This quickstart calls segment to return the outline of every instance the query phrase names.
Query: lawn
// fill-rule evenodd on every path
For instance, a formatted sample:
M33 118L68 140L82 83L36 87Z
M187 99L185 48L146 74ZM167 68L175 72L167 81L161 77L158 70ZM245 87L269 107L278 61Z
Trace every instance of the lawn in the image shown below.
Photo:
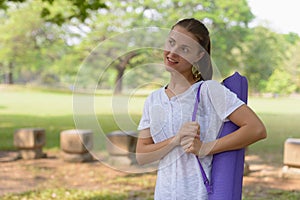
M81 113L73 113L73 101L79 99L83 101L84 106L88 106L91 98L95 103L88 107L94 106L92 111L85 116L85 114L83 120L89 119L89 116L97 119L97 124L92 124L91 126L99 125L101 132L106 133L122 128L124 130L135 130L139 119L145 97L141 96L132 97L128 96L122 96L84 95L73 96L72 92L55 92L47 90L16 87L0 88L0 117L1 121L0 126L0 136L1 140L0 145L0 150L13 150L13 134L17 129L31 127L40 127L46 129L46 149L55 149L59 148L59 135L61 131L76 128L81 128L80 123L75 124L74 119L82 119ZM87 109L83 106L82 110Z
M75 125L73 117L80 120L81 114L77 112L73 114L73 101L79 101L80 95L73 96L71 92L56 92L48 90L36 89L20 87L11 87L7 88L3 87L0 90L0 135L1 139L0 148L2 150L14 149L13 144L13 134L16 129L27 127L43 127L46 131L46 149L59 148L59 134L62 130L71 129L80 126L80 124ZM262 154L265 152L273 152L281 155L285 139L289 137L300 137L299 127L300 128L299 120L300 116L300 98L265 98L249 97L249 105L260 117L266 125L269 137L265 140L252 145L250 149L252 153ZM91 95L82 95L82 102L84 110L93 109L87 114L95 118L103 133L108 133L117 129L135 130L140 117L145 96L129 96Z
M14 150L13 141L13 134L16 129L27 127L43 127L46 131L46 150L54 151L59 150L59 135L62 130L77 128L80 124L75 125L73 115L78 119L83 116L89 116L95 118L102 132L107 133L118 129L135 130L140 117L145 96L141 95L132 96L128 95L116 96L96 94L98 95L79 95L74 98L71 92L52 91L43 89L19 87L0 87L0 150ZM249 106L255 111L266 125L268 133L268 138L249 147L249 153L258 156L268 164L282 166L283 145L285 140L290 137L300 137L299 129L300 107L300 97L295 97L265 98L249 97ZM115 193L112 191L88 191L77 189L58 188L58 189L31 191L18 195L6 195L4 199L70 199L127 199L128 192ZM300 199L300 193L295 191L271 190L266 191L270 198L275 196L275 199ZM81 105L80 112L73 112L73 101L78 101L79 98ZM132 181L136 183L140 181L139 177L131 176L133 177L126 177L126 183ZM256 199L255 193L253 198L249 195L243 199ZM144 194L132 194L136 196L146 195ZM122 184L118 178L117 184ZM153 194L147 194L147 198ZM151 175L152 180L155 176Z
M300 97L280 98L259 98L249 97L249 105L259 116L265 124L268 133L268 137L264 140L250 146L250 152L259 156L266 161L274 161L279 164L282 164L283 148L284 142L287 138L291 137L295 137L300 138L300 126L299 122L300 116ZM270 155L274 155L271 158Z

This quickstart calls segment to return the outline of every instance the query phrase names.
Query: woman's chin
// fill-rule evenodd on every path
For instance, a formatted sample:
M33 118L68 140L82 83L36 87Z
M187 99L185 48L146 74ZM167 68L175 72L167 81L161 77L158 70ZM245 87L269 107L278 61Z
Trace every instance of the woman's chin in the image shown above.
M165 65L165 67L166 71L171 72L177 71L174 69L174 68L167 65Z

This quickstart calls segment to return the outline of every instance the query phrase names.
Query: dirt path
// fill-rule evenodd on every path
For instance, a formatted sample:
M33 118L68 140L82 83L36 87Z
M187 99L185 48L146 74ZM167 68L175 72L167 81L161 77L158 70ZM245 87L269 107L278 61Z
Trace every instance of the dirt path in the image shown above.
M266 196L266 193L270 192L271 189L290 191L296 191L300 192L300 168L295 171L291 169L287 170L287 168L283 168L283 165L276 163L271 163L265 164L265 162L256 156L246 156L246 161L250 164L250 168L251 172L246 176L244 176L243 187L243 192L246 194L252 194L251 196L261 197Z
M155 183L155 172L143 174L128 174L114 170L96 161L88 163L69 163L61 160L58 153L47 152L49 158L33 160L17 160L9 162L0 162L0 195L11 193L18 193L35 189L52 188L72 188L94 190L109 189L131 191L142 191L153 192L153 188ZM278 189L292 191L300 191L300 174L287 175L283 176L282 171L282 166L278 165L271 166L266 164L256 156L247 156L246 159L250 166L251 173L244 177L244 193L247 194L257 193L257 195L264 195L265 189Z
M104 165L97 161L85 163L73 163L65 162L59 157L59 153L55 153L47 152L48 157L44 159L28 160L19 159L11 162L0 162L0 195L11 193L19 193L31 190L42 189L61 188L95 190L111 189L117 191L135 191L148 190L151 192L150 188L153 188L155 181L155 173L141 174L129 174L112 169ZM141 178L142 175L145 181L149 182L149 184L144 184L135 180Z

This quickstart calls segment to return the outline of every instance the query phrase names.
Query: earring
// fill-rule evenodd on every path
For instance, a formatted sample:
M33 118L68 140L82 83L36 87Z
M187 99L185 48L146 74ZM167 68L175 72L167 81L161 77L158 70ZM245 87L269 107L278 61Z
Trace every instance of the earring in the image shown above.
M192 73L196 79L200 78L201 76L201 74L195 66L193 64L192 69Z

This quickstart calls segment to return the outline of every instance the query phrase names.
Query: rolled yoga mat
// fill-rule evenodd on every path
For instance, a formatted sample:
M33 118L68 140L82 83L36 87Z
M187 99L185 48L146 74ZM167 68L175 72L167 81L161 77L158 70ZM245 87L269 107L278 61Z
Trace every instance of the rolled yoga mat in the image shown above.
M242 200L242 185L243 179L244 163L245 149L241 149L215 154L213 157L211 176L211 183L213 188L213 192L208 195L209 200ZM233 75L227 78L223 81L224 85L233 92L236 93L239 98L247 104L248 92L248 83L246 77L242 76L236 71ZM224 123L223 127L220 133L219 138L231 133L240 127L229 121Z

